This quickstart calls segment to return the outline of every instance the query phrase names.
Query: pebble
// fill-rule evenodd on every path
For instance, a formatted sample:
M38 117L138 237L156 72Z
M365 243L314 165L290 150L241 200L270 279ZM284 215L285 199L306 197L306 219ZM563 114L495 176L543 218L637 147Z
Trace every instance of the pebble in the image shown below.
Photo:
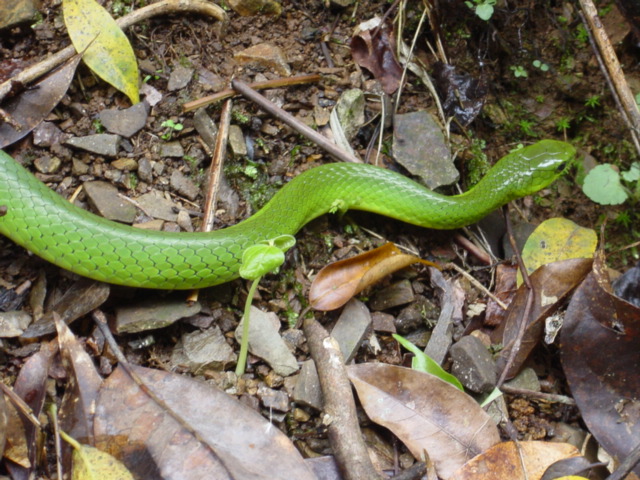
M33 133L33 141L34 145L42 147L51 147L52 145L60 143L64 133L53 123L44 121L34 128Z
M105 134L95 134L81 137L72 137L63 142L64 144L100 155L111 157L116 157L118 153L121 138L119 135Z
M117 188L111 184L103 181L91 181L89 182L84 182L83 186L88 198L99 214L105 218L129 224L133 222L137 213L136 207L119 196Z
M148 183L152 183L153 181L152 165L148 158L144 157L144 158L140 159L138 163L138 168L137 172L140 179Z
M55 157L44 156L46 157L40 157L34 160L34 165L36 169L40 172L45 174L49 174L56 173L59 169L61 165L61 161L58 157L54 156Z
M170 179L170 184L172 189L176 191L190 200L195 200L200 192L200 188L196 186L194 182L178 170L173 170Z
M125 171L132 171L137 170L138 164L136 160L131 158L120 158L110 163L110 165L114 168L118 170Z
M290 409L290 405L289 398L286 392L279 390L274 390L265 386L258 387L257 395L265 408L274 409L281 412L288 412Z
M170 75L167 87L169 91L174 91L182 89L186 87L192 79L194 71L193 69L178 65L173 70Z
M345 306L339 318L331 332L331 336L338 342L345 364L348 364L356 354L363 341L371 330L372 322L370 313L365 304L356 299L351 299Z
M99 113L99 119L103 125L109 132L120 135L126 138L130 138L143 128L146 124L149 111L149 106L144 100L124 110L114 109L108 109L104 110Z
M199 108L194 115L194 127L207 146L213 151L215 147L218 130L216 125L204 108Z
M318 410L322 410L323 404L323 396L314 360L306 360L302 365L294 389L293 400L299 404L308 406Z
M242 157L247 156L248 152L244 136L241 129L238 125L230 125L229 129L228 142L229 147L233 155L237 157Z
M177 221L178 215L176 212L178 210L178 206L172 201L168 199L160 192L156 190L152 190L136 198L136 202L146 214L154 218L173 222Z
M6 312L0 312L0 338L18 337L24 332L32 321L32 317L27 313L23 311L8 311Z
M478 338L471 336L464 336L450 348L450 353L453 364L451 373L457 377L465 388L478 393L489 392L495 387L497 380L495 361L485 346Z
M175 297L156 298L131 305L121 306L116 309L116 331L118 334L127 333L133 333L158 328L162 328L172 324L180 319L192 316L201 311L201 306L198 302L190 303L185 302L182 296Z
M284 52L278 47L269 43L261 43L248 48L235 54L234 58L240 65L251 64L256 64L272 71L282 76L291 76L291 70L287 62Z
M169 142L161 144L159 151L159 155L163 157L180 158L184 157L184 149L179 141L172 141L174 142Z
M237 355L227 342L220 329L216 326L208 330L202 331L196 331L184 334L174 350L171 358L171 362L174 367L178 365L187 367L192 374L200 374L204 369L218 370L219 371L226 369L229 365L234 365L237 360Z
M416 299L411 284L409 280L401 280L401 281L391 285L378 292L373 298L369 304L372 310L383 310L412 302Z

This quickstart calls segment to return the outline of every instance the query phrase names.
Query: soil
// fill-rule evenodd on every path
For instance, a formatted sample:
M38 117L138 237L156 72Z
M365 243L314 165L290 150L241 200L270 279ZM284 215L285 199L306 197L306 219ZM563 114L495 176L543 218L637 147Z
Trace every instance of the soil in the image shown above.
M636 157L628 133L609 92L573 2L556 1L499 1L489 22L479 19L463 1L441 1L436 13L439 29L425 28L417 40L417 54L431 70L438 59L430 50L439 35L449 63L482 83L486 92L483 111L469 126L451 126L451 140L465 189L480 166L473 160L483 155L492 163L520 143L527 144L543 138L566 139L579 148L583 158L573 166L569 174L535 201L528 199L517 203L532 224L551 217L566 217L585 227L598 229L606 222L606 242L612 251L638 240L635 232L624 225L625 207L599 207L583 195L577 183L589 162L611 162L626 170ZM182 105L223 88L234 76L248 82L278 76L265 68L238 65L233 55L256 44L268 42L284 50L293 74L323 73L320 83L272 90L266 95L305 122L313 123L314 109L331 106L346 88L372 88L371 74L354 65L348 44L356 24L387 12L390 1L359 2L358 8L335 9L318 0L296 2L283 1L281 16L242 17L229 10L229 24L225 32L213 20L194 15L155 18L130 28L127 33L148 83L164 96L150 114L145 128L129 140L125 157L163 161L167 167L151 184L108 174L112 170L107 159L62 148L54 153L64 162L61 172L46 178L50 187L67 197L87 178L112 181L126 196L137 197L151 188L168 191L172 171L177 169L199 184L205 182L208 154L193 127L193 114L183 114ZM368 233L372 229L385 239L414 247L425 256L435 254L444 259L462 258L463 268L476 269L478 263L452 247L450 232L432 233L373 215L353 214L342 219L322 218L303 229L279 276L270 276L262 282L256 303L295 325L305 309L310 274L330 262L380 245L382 241ZM298 173L329 160L320 150L242 98L234 100L234 121L255 144L252 156L227 159L226 180L241 193L236 205L223 203L216 227L233 224L260 208L279 186ZM86 66L80 67L72 87L48 119L62 127L65 133L81 136L100 132L97 113L106 108L130 106L126 97L93 76ZM41 21L34 28L22 27L0 35L0 61L26 65L40 60L69 44L58 0L44 0ZM29 286L45 271L49 298L64 292L73 279L69 275L31 255L5 239L0 239L0 275L6 292L27 285L4 309L29 309ZM156 346L133 351L128 342L138 336L120 339L125 355L143 365L168 366L176 338L193 326L181 323L154 334ZM608 24L618 40L616 48L631 86L639 85L636 41L612 2L597 2L611 20ZM526 423L521 416L517 426L522 438L550 438L548 419L577 420L575 411L562 406L550 413L530 407ZM248 290L245 282L237 281L218 290L224 294L210 306L239 314L224 327L224 334L234 331ZM436 109L427 88L410 73L399 103L399 112ZM12 384L26 358L20 338L2 340L5 361L0 370L4 383ZM185 126L172 136L195 161L160 158L156 153L168 119ZM36 158L54 155L50 150L34 146L29 135L7 151L27 166ZM382 336L381 352L362 351L359 358L399 364L406 360L389 337ZM421 16L421 2L407 2L402 38L410 44ZM174 92L167 91L168 76L178 65L193 69L197 76L186 87ZM293 437L307 441L301 432L314 430L320 423L316 415L305 424L284 421L279 427ZM417 268L408 275L427 297L435 298L423 269ZM539 361L548 377L561 376L556 359L541 352ZM352 145L365 156L374 131L365 127ZM71 160L74 155L90 166L89 176L81 180L72 174ZM106 1L103 5L117 17L132 8L130 1ZM611 258L611 263L621 269L634 260L633 248ZM75 334L91 338L93 328L89 317L73 325ZM395 276L366 292L369 297L402 277ZM305 448L322 452L325 442L312 438ZM200 210L201 196L193 203L173 197L191 210ZM259 360L254 358L248 373L259 379ZM473 271L480 281L488 282L491 276L482 268ZM380 110L375 104L366 105L369 120ZM220 106L209 106L208 113L217 121ZM319 316L326 325L333 323L335 315ZM566 388L554 383L553 393L566 393ZM248 166L256 170L255 180L246 175ZM385 133L385 143L390 145L391 129ZM148 291L127 294L149 297ZM390 157L383 155L386 164L394 164ZM133 8L147 2L133 0ZM309 357L303 350L298 360Z

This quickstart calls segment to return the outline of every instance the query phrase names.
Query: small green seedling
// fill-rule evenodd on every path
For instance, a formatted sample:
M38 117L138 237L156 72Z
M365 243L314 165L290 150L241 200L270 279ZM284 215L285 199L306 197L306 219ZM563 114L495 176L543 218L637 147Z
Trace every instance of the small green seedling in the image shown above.
M167 141L171 139L174 132L178 132L183 131L184 125L180 123L177 123L170 119L163 121L161 127L168 129L165 133L161 135L161 138Z
M464 1L467 7L475 11L475 13L481 20L487 21L493 16L494 10L494 6L497 2L497 0L475 0L471 1Z
M539 69L544 72L548 71L550 67L549 66L549 65L539 60L534 60L532 63L534 67L538 68Z
M412 360L412 369L433 375L461 390L464 391L463 386L457 378L444 370L440 365L416 346L401 336L393 333L393 338L401 344L406 349L415 355Z
M243 375L245 371L248 351L250 316L250 311L252 300L258 285L263 275L268 273L277 271L280 266L284 263L285 258L284 253L289 249L295 245L295 238L291 235L281 235L270 240L253 245L247 248L243 253L242 260L239 271L240 276L245 279L252 281L245 304L242 335L241 346L235 373L239 377Z
M596 108L600 106L600 100L601 96L599 95L592 95L585 100L585 106L592 108ZM636 96L636 104L638 101L638 96Z
M528 77L528 73L526 69L522 66L518 65L517 66L513 65L510 68L516 78L526 78Z
M623 203L629 199L636 201L640 199L640 162L634 162L631 166L629 170L621 172L614 166L610 164L602 164L595 167L588 172L584 180L582 188L584 193L594 202L604 205L618 205Z

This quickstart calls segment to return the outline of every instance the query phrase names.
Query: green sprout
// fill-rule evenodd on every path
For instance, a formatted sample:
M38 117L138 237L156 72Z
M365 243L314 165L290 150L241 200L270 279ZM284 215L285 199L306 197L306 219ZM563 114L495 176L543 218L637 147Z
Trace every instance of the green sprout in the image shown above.
M174 132L178 132L183 130L184 125L180 123L177 123L170 119L163 121L161 127L168 129L165 133L161 135L161 138L167 141L171 139Z
M526 69L522 66L518 65L518 66L511 65L510 68L516 78L526 78L528 77L528 73Z

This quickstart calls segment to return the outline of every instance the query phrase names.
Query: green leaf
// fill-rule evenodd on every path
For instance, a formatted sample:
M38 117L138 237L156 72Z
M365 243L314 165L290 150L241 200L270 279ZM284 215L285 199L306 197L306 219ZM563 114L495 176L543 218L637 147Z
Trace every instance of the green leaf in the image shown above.
M294 236L288 234L284 234L273 238L269 240L260 243L263 244L273 246L285 252L291 248L295 245L296 241Z
M583 187L583 192L594 202L604 205L616 205L624 203L629 196L620 181L620 175L611 164L603 164L595 167L585 176Z
M640 162L634 162L631 166L629 170L621 173L622 179L628 182L632 182L640 180Z
M488 4L481 4L476 7L475 11L477 16L482 19L482 20L487 21L492 17L494 11L494 7L492 5Z
M275 246L271 245L258 244L249 247L243 252L242 261L239 271L240 277L250 280L254 280L269 272L273 271L283 264L285 259L283 250Z
M84 52L83 60L95 74L128 96L133 105L139 102L138 78L138 68L134 52L126 36L108 12L94 0L63 0L63 10L64 20L71 40L76 50L80 53Z
M436 362L416 346L401 336L393 333L393 338L401 344L406 349L413 353L414 357L412 360L412 369L433 375L463 391L465 390L459 380L454 376L447 372Z

